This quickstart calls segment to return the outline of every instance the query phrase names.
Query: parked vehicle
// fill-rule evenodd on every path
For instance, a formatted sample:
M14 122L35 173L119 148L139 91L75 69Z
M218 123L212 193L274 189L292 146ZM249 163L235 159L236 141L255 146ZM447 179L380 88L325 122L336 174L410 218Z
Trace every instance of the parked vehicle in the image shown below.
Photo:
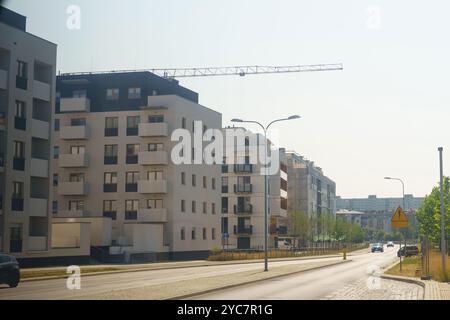
M0 284L6 284L12 287L17 287L20 281L20 270L19 265L15 257L10 255L0 253Z
M372 245L371 250L372 253L377 252L384 252L384 249L382 244L380 243L376 243Z
M387 247L394 247L394 243L392 241L388 241L390 242L387 242Z
M419 250L417 246L415 245L408 245L406 246L402 246L401 249L398 250L397 255L398 257L403 256L407 257L419 255Z

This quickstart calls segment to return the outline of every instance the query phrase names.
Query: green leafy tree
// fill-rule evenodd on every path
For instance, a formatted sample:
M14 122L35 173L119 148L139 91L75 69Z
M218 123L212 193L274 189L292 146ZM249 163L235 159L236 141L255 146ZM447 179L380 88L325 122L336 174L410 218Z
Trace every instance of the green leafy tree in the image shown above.
M289 227L288 231L290 236L299 240L296 246L306 246L310 235L310 220L307 214L303 212L299 211L293 211L288 213L288 223Z

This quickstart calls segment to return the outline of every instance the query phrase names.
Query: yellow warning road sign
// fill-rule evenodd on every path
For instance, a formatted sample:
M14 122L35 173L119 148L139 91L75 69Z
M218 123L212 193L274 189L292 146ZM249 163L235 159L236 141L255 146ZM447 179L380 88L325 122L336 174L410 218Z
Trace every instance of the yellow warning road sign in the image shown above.
M395 212L391 219L391 226L395 228L407 228L408 226L408 219L405 213L401 207L398 207Z

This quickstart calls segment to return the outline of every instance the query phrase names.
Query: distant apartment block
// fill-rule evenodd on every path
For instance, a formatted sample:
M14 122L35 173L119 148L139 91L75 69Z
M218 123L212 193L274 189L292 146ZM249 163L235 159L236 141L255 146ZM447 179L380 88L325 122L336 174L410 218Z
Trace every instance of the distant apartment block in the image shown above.
M246 137L243 151L235 150L235 163L239 157L241 161L237 164L229 164L229 159L225 159L222 169L222 178L221 182L222 200L221 206L223 247L227 249L262 249L264 245L264 177L261 173L261 164L253 164L249 162L250 156L249 139ZM286 158L284 148L273 152L279 152L279 170L274 174L269 176L269 204L268 208L269 214L268 226L269 232L269 248L277 248L279 238L287 235L287 173ZM248 136L256 135L259 140L265 137L247 131Z
M220 247L220 165L191 164L175 165L171 159L171 150L176 143L170 137L173 130L183 128L192 133L194 129L194 121L202 121L203 130L211 128L221 129L221 114L198 104L198 94L181 86L174 80L164 79L149 72L128 72L124 73L73 74L57 76L57 93L54 129L52 187L52 207L54 223L87 222L91 225L91 251L93 256L101 261L111 261L124 256L135 260L178 259L190 259L205 258L213 247Z
M20 259L37 258L48 256L51 250L51 218L49 214L49 174L51 170L50 156L51 136L51 121L54 102L55 72L57 45L26 32L26 19L27 18L0 6L0 204L0 251L12 254Z
M334 181L324 175L323 170L319 167L315 166L314 162L306 159L302 156L292 151L286 152L288 177L288 210L291 212L304 212L310 216L314 214L329 213L335 215L336 211L336 185Z
M366 198L345 198L337 197L337 209L340 210L340 209L353 210L365 212L382 212L386 211L393 212L400 206L404 207L403 206L403 197L393 198L379 198L375 195L370 195ZM406 211L416 211L421 205L424 199L423 197L415 197L411 194L405 194L405 201Z

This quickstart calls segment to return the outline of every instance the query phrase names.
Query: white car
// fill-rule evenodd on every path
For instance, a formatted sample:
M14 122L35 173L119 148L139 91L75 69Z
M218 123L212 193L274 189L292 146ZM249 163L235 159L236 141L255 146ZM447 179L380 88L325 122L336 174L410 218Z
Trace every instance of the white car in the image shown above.
M387 244L387 247L394 247L394 243L391 241L390 240Z

